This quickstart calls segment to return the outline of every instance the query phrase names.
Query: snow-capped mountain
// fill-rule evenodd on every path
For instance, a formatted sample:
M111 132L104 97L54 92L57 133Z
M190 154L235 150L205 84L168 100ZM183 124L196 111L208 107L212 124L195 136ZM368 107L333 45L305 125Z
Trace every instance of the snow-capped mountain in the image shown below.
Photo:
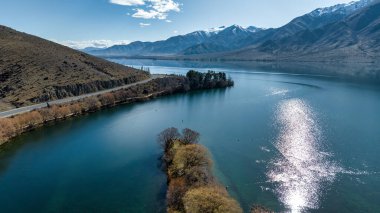
M307 29L300 31L293 35L285 37L267 40L254 46L248 47L243 50L239 50L219 55L218 58L228 59L251 60L259 60L316 61L329 61L334 62L339 61L362 62L369 63L378 62L380 58L380 1L373 1L373 3L360 9L356 8L351 14L340 20L316 29ZM330 13L340 13L341 7L335 7L333 10L324 10ZM354 4L349 4L345 7L356 5ZM326 16L325 12L322 16Z
M220 26L222 27L217 27L204 30L205 32L213 34L214 33L219 33L219 32L224 30L226 27L224 26Z
M264 29L251 26L246 28L238 25L233 25L229 27L214 28L210 31L216 33L204 42L196 45L194 45L184 50L180 53L186 55L203 54L210 53L227 51L240 48L244 46L241 41L243 41L247 39L254 34Z
M191 47L199 45L204 43L213 44L213 46L222 46L217 50L226 49L231 49L237 41L244 39L252 34L261 30L261 28L253 27L253 26L245 28L238 25L233 25L228 27L223 26L189 33L184 35L175 36L163 41L151 42L136 42L126 45L117 45L106 49L90 51L86 51L91 54L103 56L122 56L145 55L168 55L179 54Z
M346 4L340 4L333 6L324 8L320 8L302 16L296 18L287 24L281 27L276 29L272 29L272 32L267 35L265 39L260 40L276 40L292 36L299 32L306 30L314 30L322 27L326 25L334 23L342 20L348 16L361 9L371 4L374 0L359 0L361 1L356 1Z
M339 4L334 6L323 8L319 8L310 13L309 15L315 17L319 17L328 14L341 14L345 15L350 14L354 12L367 6L373 2L375 1L373 0L361 0L359 1L353 1L349 3L345 4Z
M253 33L258 32L264 30L263 28L259 28L254 26L250 26L245 29L251 32L255 32Z
M229 27L224 26L213 28L207 29L203 31L213 34L211 33L217 34L221 32L222 31L226 30L227 28L231 29L236 32L236 31L240 30L241 31L256 32L262 30L263 30L263 28L259 28L254 26L243 27L238 25L233 25Z
M282 39L293 36L300 32L307 30L311 31L336 22L343 20L348 16L376 1L377 0L361 0L345 4L340 4L330 7L317 9L309 13L294 19L290 22L282 27L273 29L264 29L252 26L244 27L237 25L233 25L228 27L224 26L203 30L193 32L188 34L175 36L163 41L151 42L134 42L128 45L120 45L101 50L87 51L88 53L100 56L146 56L169 55L189 55L204 54L237 50L251 46L260 45L263 43Z

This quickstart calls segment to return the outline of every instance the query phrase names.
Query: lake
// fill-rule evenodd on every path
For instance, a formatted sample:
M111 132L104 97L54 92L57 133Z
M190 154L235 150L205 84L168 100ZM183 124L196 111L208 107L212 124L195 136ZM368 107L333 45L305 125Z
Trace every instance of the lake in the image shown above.
M234 63L220 63L111 59L117 62L135 67L146 66L154 73L185 74L189 69L225 71L235 82L234 88L201 91L164 97L147 102L120 106L85 116L72 119L22 135L0 149L0 212L165 212L166 178L159 165L160 149L156 142L157 134L167 127L190 128L201 133L201 143L209 148L214 162L214 173L247 212L252 204L261 204L276 211L295 212L380 212L380 87L378 81L379 72L359 72L352 68L315 66L282 66L262 63L254 65ZM348 75L340 75L348 70Z

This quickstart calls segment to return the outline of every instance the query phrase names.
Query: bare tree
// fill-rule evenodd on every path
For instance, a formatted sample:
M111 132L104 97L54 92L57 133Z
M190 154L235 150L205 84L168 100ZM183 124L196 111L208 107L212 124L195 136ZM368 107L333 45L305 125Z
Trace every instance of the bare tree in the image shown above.
M200 135L199 133L188 128L185 128L182 132L183 136L182 134L182 142L185 144L197 144L199 141Z
M177 128L171 127L161 132L158 136L158 142L165 151L169 148L170 148L171 142L176 139L180 138L180 135Z
M70 110L74 115L78 115L82 113L82 109L79 103L75 103L73 104L72 104L69 106Z
M94 111L98 110L101 106L101 104L98 99L99 98L93 97L89 97L85 99L84 100L85 104L87 105L87 109L90 111Z
M111 93L107 93L99 96L99 100L103 106L110 106L108 105L112 106L115 105L115 98L113 94Z

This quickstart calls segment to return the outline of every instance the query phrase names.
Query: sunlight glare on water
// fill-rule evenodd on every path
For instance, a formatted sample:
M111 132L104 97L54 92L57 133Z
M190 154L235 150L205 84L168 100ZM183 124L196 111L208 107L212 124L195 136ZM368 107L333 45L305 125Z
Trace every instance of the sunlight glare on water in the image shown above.
M279 153L270 163L267 175L270 181L275 184L275 191L282 203L292 212L296 213L318 208L321 194L322 194L325 184L333 181L338 171L340 170L334 162L330 160L331 155L327 155L323 145L322 132L311 107L306 103L299 99L284 100L279 104L276 114L276 121L280 131L279 135L273 144Z

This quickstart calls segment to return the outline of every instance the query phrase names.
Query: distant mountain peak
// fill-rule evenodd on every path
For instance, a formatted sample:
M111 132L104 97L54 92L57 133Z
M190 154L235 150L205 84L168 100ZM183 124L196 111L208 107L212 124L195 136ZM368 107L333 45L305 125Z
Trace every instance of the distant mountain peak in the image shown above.
M242 28L243 30L243 27L239 25L235 24L234 24L229 27L236 28Z
M233 30L234 29L245 30L245 28L239 25L235 24L233 25L232 25L226 28L227 29L232 29Z
M371 4L375 0L360 0L358 1L353 1L349 3L342 4L338 4L330 7L323 8L319 8L311 12L309 15L316 17L322 16L328 14L336 13L343 14L349 14L354 12Z
M245 27L240 26L240 25L235 24L228 27L224 26L212 28L203 31L205 32L214 33L218 33L225 30L229 30L234 31L238 30L243 31L256 32L264 29L257 27L253 26Z
M257 32L265 29L253 26L250 26L245 29L251 32Z
M227 28L225 26L221 26L221 27L210 28L210 29L205 30L205 32L209 32L212 33L210 32L216 33L221 31Z

